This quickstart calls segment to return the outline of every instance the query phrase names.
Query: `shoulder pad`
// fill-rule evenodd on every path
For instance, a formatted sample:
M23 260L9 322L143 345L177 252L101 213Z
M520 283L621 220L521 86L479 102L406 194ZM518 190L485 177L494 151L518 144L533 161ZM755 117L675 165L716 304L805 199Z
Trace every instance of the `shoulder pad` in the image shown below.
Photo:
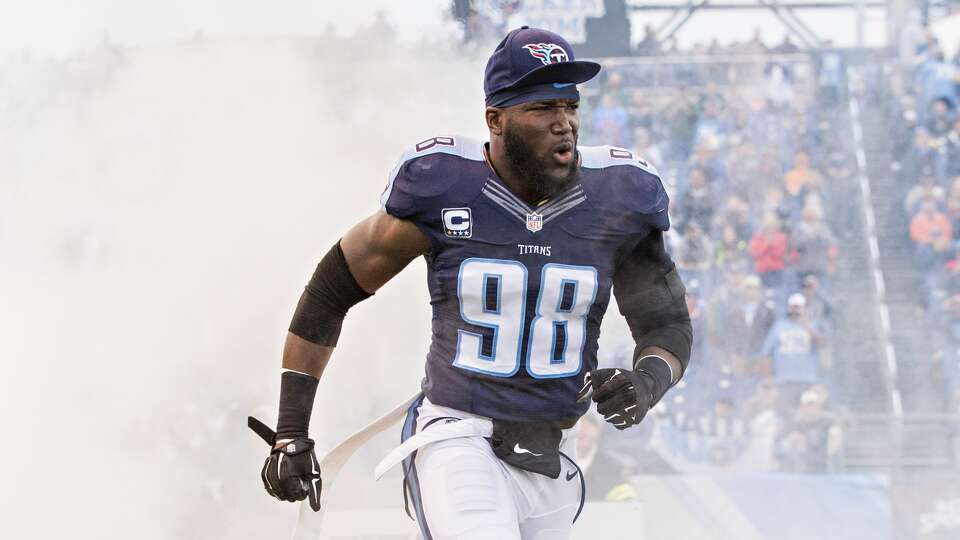
M470 138L455 136L438 136L420 142L404 151L390 174L388 184L381 197L380 201L385 211L398 218L407 218L417 213L423 200L437 197L446 193L462 176L463 168L473 163L484 161L483 143Z
M609 146L579 148L582 158L582 167L586 169L598 169L596 179L590 187L594 191L612 196L606 201L625 205L629 211L646 214L657 213L666 210L669 201L658 172L654 166L639 158L631 150Z
M631 234L648 231L652 228L663 230L669 229L668 207L669 199L656 168L644 160L637 158L633 151L610 146L580 147L583 168L592 174L584 174L584 187L588 195L603 212L609 213L610 221L617 224L622 233Z
M637 155L633 151L622 148L610 146L595 146L591 147L578 147L582 160L582 166L586 168L596 168L600 169L615 166L626 165L638 168L647 172L659 178L659 171L651 164Z

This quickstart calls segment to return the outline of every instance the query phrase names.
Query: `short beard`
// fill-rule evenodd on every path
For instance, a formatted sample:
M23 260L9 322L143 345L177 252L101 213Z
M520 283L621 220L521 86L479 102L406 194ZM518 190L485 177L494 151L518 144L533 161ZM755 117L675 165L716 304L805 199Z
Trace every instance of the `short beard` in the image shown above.
M546 174L543 160L537 157L525 140L510 129L504 129L504 144L505 156L510 162L514 170L527 182L527 186L537 200L551 196L576 183L579 179L579 169L576 154L571 161L566 174L559 179ZM574 142L574 153L577 146Z

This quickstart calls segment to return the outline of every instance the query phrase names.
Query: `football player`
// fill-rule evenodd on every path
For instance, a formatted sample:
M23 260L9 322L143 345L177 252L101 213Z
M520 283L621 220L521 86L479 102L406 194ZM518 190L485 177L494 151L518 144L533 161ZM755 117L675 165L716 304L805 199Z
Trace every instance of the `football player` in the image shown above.
M578 147L578 87L601 71L597 63L575 60L572 46L556 33L525 27L509 32L489 59L485 72L487 143L458 136L438 136L418 143L400 156L381 198L382 209L350 229L319 263L296 308L284 348L279 414L274 447L261 472L269 494L289 502L308 498L316 510L322 483L308 429L315 393L349 308L370 296L417 257L426 257L434 327L420 396L410 408L401 436L411 451L404 461L404 494L411 502L424 538L566 539L583 503L583 481L576 464L574 428L593 400L603 418L620 430L636 425L680 378L689 360L692 332L681 280L664 246L663 233L669 228L668 199L656 170L629 150L607 146ZM637 344L631 369L597 368L598 335L612 292ZM426 436L466 418L490 422L487 436Z

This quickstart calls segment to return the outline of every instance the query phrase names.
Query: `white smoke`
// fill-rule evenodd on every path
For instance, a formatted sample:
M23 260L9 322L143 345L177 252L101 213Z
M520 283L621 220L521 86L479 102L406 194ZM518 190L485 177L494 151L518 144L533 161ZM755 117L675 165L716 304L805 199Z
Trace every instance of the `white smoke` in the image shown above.
M449 45L400 46L378 29L348 38L197 38L171 46L148 48L105 47L60 63L22 56L0 64L0 313L4 439L4 536L8 538L262 538L288 535L295 507L266 498L257 475L267 447L245 428L245 415L257 410L268 424L274 422L281 346L292 309L316 262L348 226L376 210L388 170L404 148L431 136L454 132L483 137L482 76L484 49L474 54ZM337 353L321 385L313 426L320 446L329 446L417 388L428 341L429 313L422 261L418 262L349 315Z

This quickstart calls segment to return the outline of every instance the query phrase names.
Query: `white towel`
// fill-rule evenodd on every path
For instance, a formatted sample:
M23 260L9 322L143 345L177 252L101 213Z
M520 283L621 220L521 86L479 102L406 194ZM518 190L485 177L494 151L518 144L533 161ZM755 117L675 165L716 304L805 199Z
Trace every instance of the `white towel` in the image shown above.
M413 452L431 443L449 439L465 437L492 437L493 427L491 420L482 418L470 418L447 423L440 422L414 435L390 452L378 464L375 469L375 480L379 480L386 472L402 461Z

